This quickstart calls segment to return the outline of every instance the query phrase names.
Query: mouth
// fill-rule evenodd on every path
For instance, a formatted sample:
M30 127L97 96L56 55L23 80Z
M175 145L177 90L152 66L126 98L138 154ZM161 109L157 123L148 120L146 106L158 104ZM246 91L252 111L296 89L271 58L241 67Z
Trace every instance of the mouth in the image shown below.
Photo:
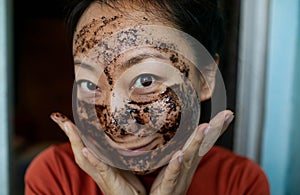
M147 153L147 152L156 148L161 145L161 141L160 136L156 135L141 138L136 136L130 135L132 136L125 136L121 143L120 140L117 141L110 138L108 139L110 144L115 148L116 148L119 153L120 154L124 156L138 156Z
M137 156L147 153L147 152L156 148L160 145L159 139L155 139L149 143L146 144L142 146L140 146L133 148L123 150L125 149L118 149L118 151L121 155L128 156Z

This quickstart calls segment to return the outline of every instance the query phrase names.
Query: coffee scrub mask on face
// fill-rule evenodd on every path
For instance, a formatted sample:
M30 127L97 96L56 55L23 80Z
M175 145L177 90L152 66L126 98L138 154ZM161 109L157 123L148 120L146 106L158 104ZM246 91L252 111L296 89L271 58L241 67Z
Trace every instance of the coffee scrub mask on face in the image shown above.
M196 44L202 51L197 50L201 57L195 55L195 40L188 35L175 29L169 27L153 25L144 25L121 30L100 41L86 54L84 59L77 65L76 78L73 94L73 109L75 121L84 143L95 152L99 158L109 164L118 168L144 173L158 168L168 163L172 155L182 147L199 123L200 113L200 76L205 81L205 75L201 75L203 68L215 62L202 46Z

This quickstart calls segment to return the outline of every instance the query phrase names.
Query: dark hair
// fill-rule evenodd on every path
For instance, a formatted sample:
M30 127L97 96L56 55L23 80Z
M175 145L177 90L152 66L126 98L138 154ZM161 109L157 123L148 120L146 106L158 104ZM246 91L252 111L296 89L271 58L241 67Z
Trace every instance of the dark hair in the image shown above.
M140 3L145 11L151 13L158 14L179 27L179 29L197 39L210 53L213 57L217 53L222 54L224 34L223 19L220 13L218 5L218 0L126 0L136 5ZM71 40L73 39L75 29L80 18L83 13L92 2L97 2L118 8L116 0L74 0L68 5L69 9L66 22L67 22L68 33Z

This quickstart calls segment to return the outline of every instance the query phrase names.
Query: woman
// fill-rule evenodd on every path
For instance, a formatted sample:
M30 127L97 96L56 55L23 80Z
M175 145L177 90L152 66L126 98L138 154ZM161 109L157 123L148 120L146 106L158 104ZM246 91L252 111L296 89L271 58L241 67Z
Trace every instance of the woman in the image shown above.
M214 147L207 152L217 138L233 120L233 113L227 110L219 113L208 123L202 123L196 127L192 126L196 113L200 112L197 101L202 102L211 98L214 87L220 49L222 45L222 21L218 13L216 2L208 1L141 0L137 1L123 0L119 1L109 0L105 1L84 0L76 2L68 19L72 32L73 57L75 66L74 109L76 126L62 114L56 113L50 116L63 130L69 138L70 143L51 147L42 153L33 161L26 174L26 194L178 194L269 194L268 182L262 170L252 161L235 155L219 147ZM198 52L184 34L172 29L178 29L192 36L202 43L211 55L214 62L206 63L205 68L192 65L200 59ZM166 151L178 133L182 132L181 118L185 128L183 136L189 135L180 146L163 157L157 154ZM193 112L184 116L185 109ZM185 107L182 103L190 102ZM117 154L114 158L111 153ZM99 129L104 131L101 135Z

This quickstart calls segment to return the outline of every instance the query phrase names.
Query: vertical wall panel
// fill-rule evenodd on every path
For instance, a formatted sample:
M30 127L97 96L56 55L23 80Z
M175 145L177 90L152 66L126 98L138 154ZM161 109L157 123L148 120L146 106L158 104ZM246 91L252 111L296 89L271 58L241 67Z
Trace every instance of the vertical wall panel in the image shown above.
M287 190L287 194L300 194L300 188L299 184L300 180L300 143L300 90L300 35L300 3L298 0L298 18L295 19L298 20L297 40L298 39L297 43L296 54L295 64L294 77L292 101L291 100L292 106L291 128L290 143L290 150L289 148L290 154L287 174L287 184L286 188Z
M8 62L8 47L7 39L8 41L7 34L7 7L6 0L0 0L0 174L1 172L0 181L0 194L4 195L9 194L9 156L8 121L8 90L7 86L8 76L7 72Z
M241 3L240 39L238 71L238 87L237 106L235 133L234 151L239 154L249 157L259 163L260 162L261 140L263 123L264 105L263 107L265 91L265 75L266 63L267 43L269 15L269 0L242 0Z
M291 147L292 133L292 128L297 124L293 124L293 112L295 104L294 103L299 100L294 99L295 91L299 92L299 86L294 85L296 68L300 64L296 62L297 52L297 38L299 35L298 25L299 13L299 0L288 0L284 1L280 0L271 0L270 26L268 60L266 106L264 133L264 140L262 157L263 161L263 166L269 178L273 195L277 195L288 194L287 185L290 181L288 174L290 157L296 149ZM299 132L299 114L298 117L297 121L298 125L297 128ZM294 170L298 175L300 170ZM299 80L299 72L297 76Z

